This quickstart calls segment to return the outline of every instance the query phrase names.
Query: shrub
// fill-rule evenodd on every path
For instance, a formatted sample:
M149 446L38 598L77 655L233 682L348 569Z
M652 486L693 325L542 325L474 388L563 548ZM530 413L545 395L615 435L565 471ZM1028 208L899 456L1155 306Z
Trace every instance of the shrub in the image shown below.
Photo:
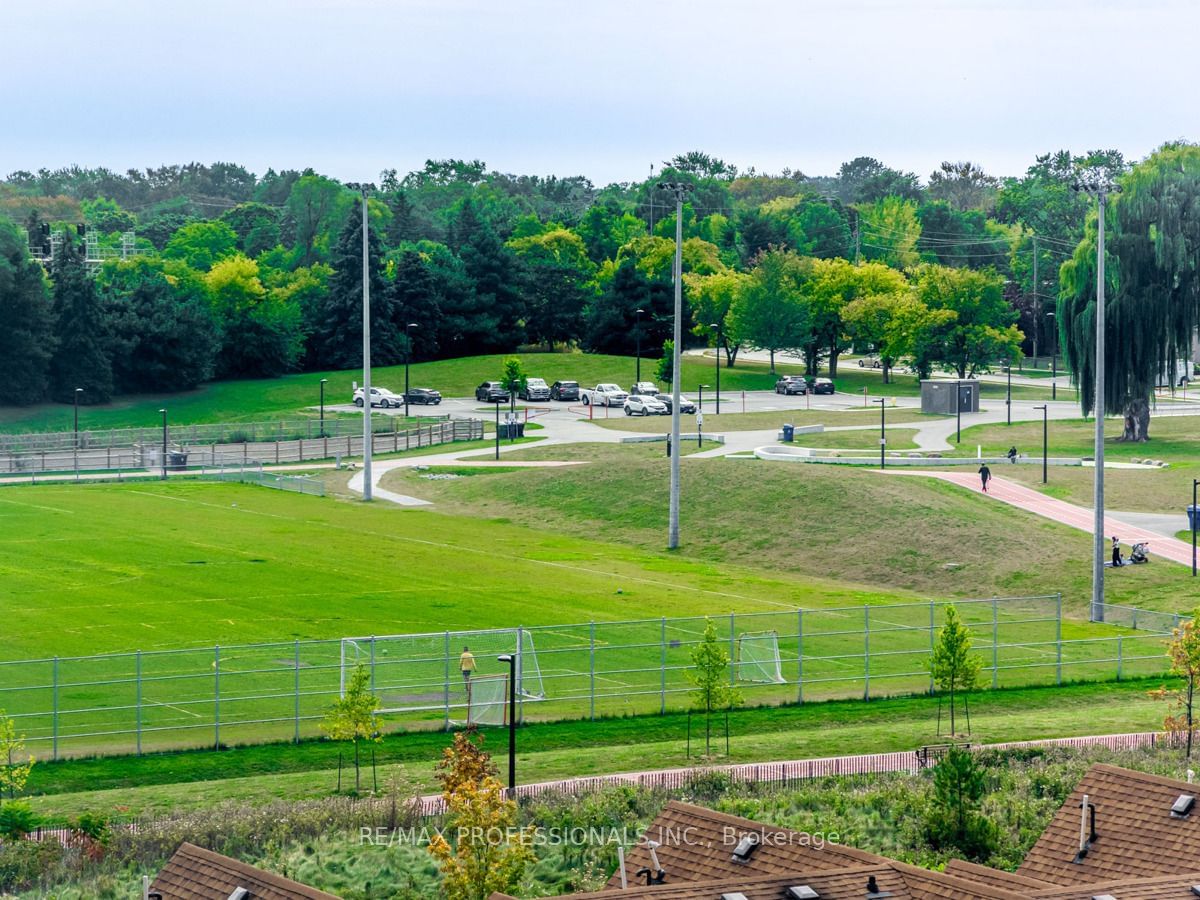
M0 836L13 840L19 840L34 830L38 823L38 817L30 806L23 801L13 800L0 804Z

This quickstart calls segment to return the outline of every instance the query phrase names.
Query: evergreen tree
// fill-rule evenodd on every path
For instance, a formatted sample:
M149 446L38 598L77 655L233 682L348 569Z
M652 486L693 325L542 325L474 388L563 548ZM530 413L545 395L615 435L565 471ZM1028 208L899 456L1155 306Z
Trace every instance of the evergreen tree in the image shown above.
M633 258L626 258L617 270L606 291L593 301L585 313L583 347L590 352L607 353L631 356L636 352L640 308L641 346L644 354L671 337L674 306L672 285L659 280L648 278L640 272ZM685 334L691 330L691 315L685 299L682 328Z
M338 240L334 253L334 272L328 293L315 311L310 349L318 365L325 368L346 369L362 366L362 288L363 284L361 200L356 200ZM394 313L393 295L383 277L382 258L379 236L373 228L368 230L369 277L371 308L371 356L373 365L383 366L402 362L404 346Z
M29 257L26 233L6 219L0 218L0 404L27 405L41 401L47 395L49 366L54 347L53 312L48 288L42 268Z
M437 281L419 252L409 250L402 253L396 263L394 279L391 286L394 315L403 340L413 360L430 359L436 356L439 348L439 329L441 325L441 315ZM418 327L406 333L406 326L414 322Z
M981 665L979 657L971 653L972 641L969 628L960 618L955 607L951 605L946 608L945 624L938 634L929 664L932 677L937 687L949 694L950 712L950 733L954 737L956 727L955 716L956 694L977 690Z
M474 352L490 352L513 348L524 341L525 301L519 289L519 267L514 252L503 244L492 225L482 214L473 200L467 199L461 206L450 232L451 246L462 261L466 272L472 282L479 304L489 308L495 320L494 330L483 338L480 346L473 348Z
M83 403L102 403L110 400L114 385L106 324L100 297L95 282L84 261L80 245L66 240L55 258L51 273L53 284L53 306L56 324L56 348L50 364L51 397L60 402L72 402L77 386L84 389L79 398Z

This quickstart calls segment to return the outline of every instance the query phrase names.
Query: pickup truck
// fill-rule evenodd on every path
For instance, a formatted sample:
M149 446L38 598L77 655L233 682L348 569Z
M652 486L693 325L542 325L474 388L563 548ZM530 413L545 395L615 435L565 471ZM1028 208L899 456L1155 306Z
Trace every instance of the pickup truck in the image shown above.
M602 406L621 406L629 396L617 384L609 383L602 383L591 389L581 389L580 393L583 405Z

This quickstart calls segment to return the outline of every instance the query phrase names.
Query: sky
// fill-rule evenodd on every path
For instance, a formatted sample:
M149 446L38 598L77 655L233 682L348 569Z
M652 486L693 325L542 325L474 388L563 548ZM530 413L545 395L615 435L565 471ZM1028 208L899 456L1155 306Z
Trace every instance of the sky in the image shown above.
M0 121L0 174L75 164L119 170L186 162L236 161L255 171L309 167L342 180L374 181L385 167L408 172L431 158L483 159L492 170L527 174L586 175L598 184L641 179L676 153L700 149L745 169L832 174L843 161L866 154L926 179L942 160L972 160L997 175L1020 175L1040 152L1116 148L1137 160L1168 139L1200 140L1200 0L826 0L573 0L56 0L51 4L0 0L6 114Z

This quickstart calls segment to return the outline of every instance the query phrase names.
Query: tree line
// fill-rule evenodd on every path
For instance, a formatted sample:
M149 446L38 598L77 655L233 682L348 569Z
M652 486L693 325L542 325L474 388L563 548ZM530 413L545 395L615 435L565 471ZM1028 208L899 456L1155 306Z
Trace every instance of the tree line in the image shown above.
M659 181L683 182L689 188L682 218L687 341L698 345L720 342L730 365L741 346L802 352L810 372L837 371L838 358L851 344L878 352L888 367L903 357L923 376L940 367L965 375L1022 351L1044 355L1054 340L1051 312L1060 293L1076 290L1089 230L1090 199L1071 188L1082 168L1124 177L1130 169L1116 150L1077 155L1061 151L1038 157L1022 177L997 179L970 163L944 163L925 180L866 157L848 161L832 176L745 171L700 152L677 155L651 179L597 187L585 178L544 178L491 172L481 161L437 160L405 175L386 170L368 201L374 357L379 364L509 351L525 344L621 353L660 345L669 336L676 205ZM357 192L312 170L254 173L222 162L126 172L76 168L12 173L0 186L0 207L14 223L0 225L0 403L66 399L85 383L90 403L124 392L183 390L213 378L266 377L292 371L356 366L361 315L361 204ZM140 255L87 268L72 232L84 222L92 241L113 243L133 231ZM47 273L30 260L23 246L49 220L69 236Z

